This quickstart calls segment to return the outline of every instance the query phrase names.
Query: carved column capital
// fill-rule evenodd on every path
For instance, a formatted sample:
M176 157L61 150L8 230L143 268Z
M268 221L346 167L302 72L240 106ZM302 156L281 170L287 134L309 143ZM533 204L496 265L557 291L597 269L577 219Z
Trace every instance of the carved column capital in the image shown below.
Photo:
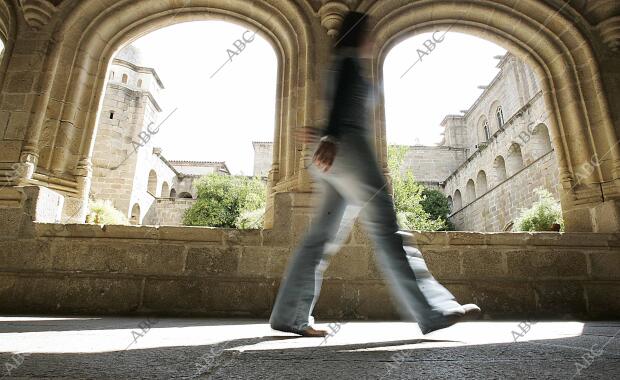
M49 23L57 8L47 0L19 0L19 3L22 9L23 14L26 21L31 28L35 30L39 30Z
M342 1L336 0L330 0L323 3L318 12L321 19L321 25L327 29L327 33L332 39L336 36L343 21L346 13L350 10L349 6Z
M605 20L598 24L597 27L603 41L612 51L616 52L620 51L620 16L616 16Z

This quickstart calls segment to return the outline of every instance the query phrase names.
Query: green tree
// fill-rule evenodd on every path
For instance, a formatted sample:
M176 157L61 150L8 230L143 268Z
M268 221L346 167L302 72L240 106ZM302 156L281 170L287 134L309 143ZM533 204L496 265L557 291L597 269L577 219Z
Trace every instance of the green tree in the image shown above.
M450 211L450 207L448 199L441 191L435 189L425 188L422 193L423 197L421 204L425 211L429 214L432 219L440 219L444 221L446 225L445 230L454 230L454 225L448 218Z
M198 179L195 185L197 189L197 199L194 205L184 213L183 224L191 226L201 226L239 228L257 228L262 217L256 217L257 210L264 209L266 201L266 186L259 177L250 178L243 176L225 176L217 174L211 174Z
M447 212L440 215L441 211L436 206L436 194L433 193L432 198L426 204L429 210L425 209L424 205L426 200L425 191L429 194L427 189L420 183L416 182L412 172L408 170L403 173L401 168L409 147L392 145L388 147L388 166L392 180L392 188L394 200L394 204L400 226L403 228L411 230L428 230L432 231L445 230L449 228L447 220ZM445 201L447 208L447 198ZM432 215L433 212L438 215Z

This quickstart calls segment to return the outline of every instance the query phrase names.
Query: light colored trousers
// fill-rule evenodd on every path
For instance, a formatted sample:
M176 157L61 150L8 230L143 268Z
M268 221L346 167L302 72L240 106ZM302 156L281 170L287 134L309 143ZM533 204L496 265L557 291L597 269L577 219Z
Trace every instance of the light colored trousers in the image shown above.
M320 292L324 272L331 256L336 252L350 231L350 224L343 227L342 222L347 207L361 211L362 223L373 241L376 252L376 259L398 303L397 307L403 319L416 320L422 329L441 325L445 318L445 314L460 307L450 292L436 281L428 270L419 250L411 246L404 246L392 200L384 177L375 158L375 153L367 136L350 134L342 137L334 163L327 173L323 172L313 165L308 168L323 192L320 203L309 230L289 262L270 317L270 326L286 326L302 330L315 322L312 313Z

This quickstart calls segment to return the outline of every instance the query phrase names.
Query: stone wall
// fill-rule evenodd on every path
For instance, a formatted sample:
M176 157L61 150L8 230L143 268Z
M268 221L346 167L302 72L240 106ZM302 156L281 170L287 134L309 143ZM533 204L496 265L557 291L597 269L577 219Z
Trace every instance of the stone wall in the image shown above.
M157 199L146 214L142 223L142 224L147 225L183 226L182 220L184 213L187 209L191 208L196 201L193 199L180 199Z
M281 216L282 206L296 206L296 213L279 219L273 230L240 230L193 227L169 227L74 225L34 223L28 207L21 209L0 208L0 230L14 232L0 236L0 312L7 314L32 313L68 314L134 314L225 317L234 316L268 318L283 274L294 247L303 235L311 218L311 197L285 193L276 196L276 215ZM415 234L405 239L420 248L431 270L457 297L460 302L475 302L482 307L485 318L548 318L611 319L620 317L620 298L610 296L620 291L620 234L584 233L500 233L429 232ZM321 320L340 319L400 319L366 235L356 226L338 254L333 257L325 275L321 294L314 315Z
M465 149L442 146L410 146L405 157L401 169L401 173L411 169L416 180L422 182L431 182L437 183L441 182L456 170L467 158L467 152Z
M539 187L546 189L557 199L558 195L557 185L558 181L558 171L552 151L542 157L528 166L502 182L497 184L451 215L450 220L454 223L457 230L484 231L503 231L507 224L514 221L523 209L529 208L539 198L533 190Z

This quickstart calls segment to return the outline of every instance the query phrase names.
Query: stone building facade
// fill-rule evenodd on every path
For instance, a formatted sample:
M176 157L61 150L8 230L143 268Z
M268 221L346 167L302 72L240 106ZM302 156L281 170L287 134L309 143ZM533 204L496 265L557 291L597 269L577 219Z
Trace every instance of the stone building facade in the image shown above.
M481 231L502 231L510 226L522 209L530 207L537 198L534 189L541 187L550 191L559 201L557 165L547 126L550 114L542 96L542 89L532 68L512 54L508 53L498 62L499 72L473 104L463 115L447 115L441 124L444 129L442 142L437 146L409 146L400 171L412 171L417 181L428 187L442 190L452 205L451 219L458 230ZM254 174L267 173L273 152L273 143L255 142Z
M429 180L424 174L430 169L452 205L451 219L458 230L483 231L500 231L508 229L523 209L530 207L537 198L535 188L545 188L559 201L557 163L548 128L551 117L550 111L544 101L541 85L532 68L509 52L498 63L499 72L469 109L462 115L447 115L441 124L444 129L444 138L439 147L411 147L412 152L428 149L427 157L438 157L429 164L424 161L407 160L407 164L419 179ZM463 153L455 162L439 155L445 148L458 150ZM447 166L457 167L446 176L441 170L432 171L434 167L441 168Z
M162 110L158 101L164 86L155 69L144 66L140 51L131 44L120 51L112 61L95 139L92 160L92 169L91 198L110 200L116 208L125 214L133 224L158 224L180 225L183 212L197 195L194 181L204 175L215 173L230 175L225 162L198 161L169 161L162 155L162 149L153 146L152 137L158 133L158 120ZM183 198L185 202L176 202L175 198Z

